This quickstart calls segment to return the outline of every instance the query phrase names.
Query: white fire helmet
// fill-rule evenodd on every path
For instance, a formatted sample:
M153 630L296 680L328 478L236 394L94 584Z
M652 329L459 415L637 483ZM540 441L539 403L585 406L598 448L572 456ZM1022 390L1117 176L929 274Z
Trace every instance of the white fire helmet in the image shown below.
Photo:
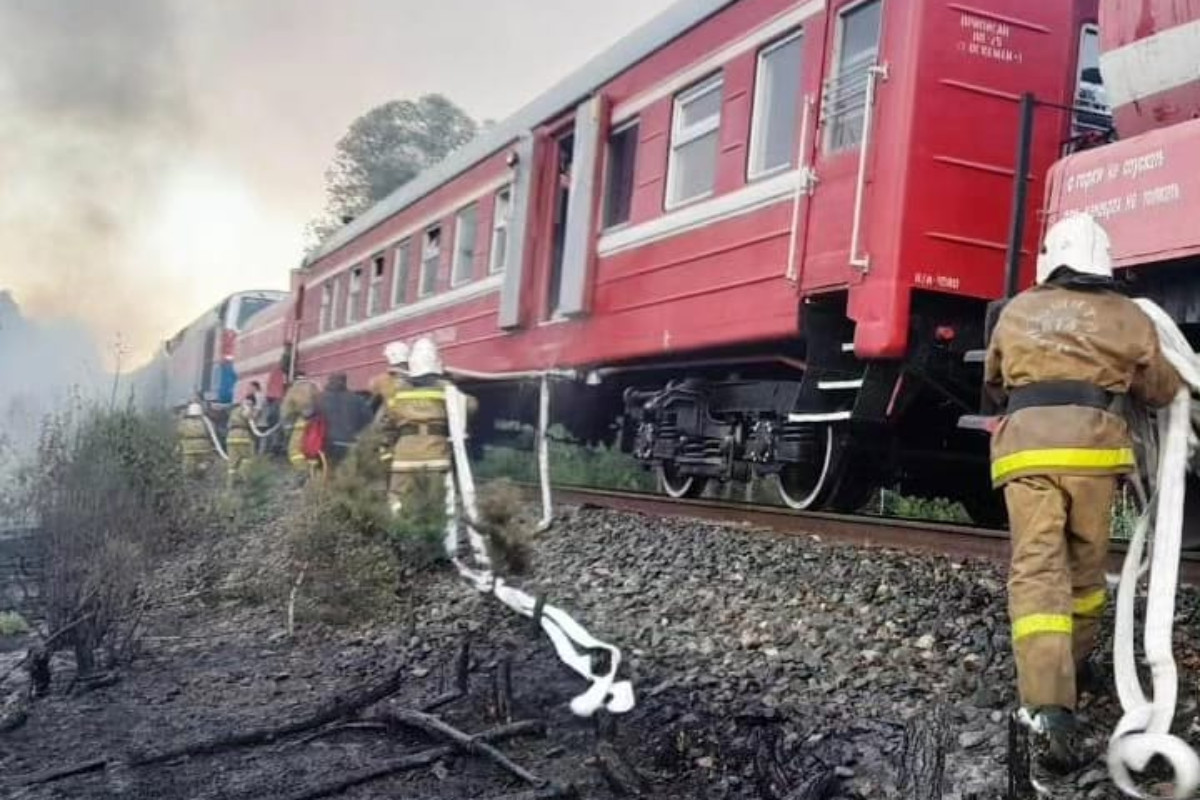
M1091 215L1077 212L1060 219L1050 227L1038 258L1036 276L1037 284L1043 284L1059 267L1066 267L1083 274L1107 278L1113 277L1113 271L1109 237L1105 230Z
M408 345L402 341L395 341L388 344L384 350L385 359L390 367L397 368L406 366L409 362L410 352Z
M413 378L431 375L437 375L443 373L443 364L436 344L431 338L423 337L415 342L411 350L409 362L409 373Z
M202 407L199 403L193 402L188 405L185 413L188 418L195 418L203 416L203 411Z

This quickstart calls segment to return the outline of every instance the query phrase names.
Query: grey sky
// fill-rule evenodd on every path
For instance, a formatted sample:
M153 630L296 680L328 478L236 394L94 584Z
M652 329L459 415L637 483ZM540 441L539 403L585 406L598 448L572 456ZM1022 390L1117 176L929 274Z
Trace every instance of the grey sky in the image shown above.
M338 139L354 116L383 101L440 91L479 119L504 117L585 60L669 5L668 0L156 0L8 0L0 6L0 49L18 56L0 70L0 150L0 168L20 170L18 184L0 183L0 290L11 287L30 313L81 317L106 342L118 331L141 353L227 292L238 289L283 287L300 256L303 226L323 205L323 174ZM61 161L79 159L65 175ZM132 80L137 90L114 91Z

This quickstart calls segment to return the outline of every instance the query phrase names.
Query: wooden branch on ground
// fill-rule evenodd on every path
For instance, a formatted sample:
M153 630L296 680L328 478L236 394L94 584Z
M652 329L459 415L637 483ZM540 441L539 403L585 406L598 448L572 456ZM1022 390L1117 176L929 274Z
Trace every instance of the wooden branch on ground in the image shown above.
M486 758L504 770L525 782L537 787L544 787L548 781L529 772L512 761L496 748L480 738L466 733L431 715L418 711L399 709L385 716L395 720L397 724L422 731L433 737L449 741L465 752Z
M282 738L324 726L354 714L398 692L404 682L406 667L400 667L395 670L387 680L358 694L332 701L311 715L279 725L264 727L185 745L155 753L134 755L130 764L137 766L159 763L186 756L205 755L236 748L270 743Z
M33 786L46 784L70 777L105 770L111 761L105 757L89 761L54 769L28 776L18 782L24 786Z
M455 683L453 689L444 692L423 705L420 710L424 712L431 712L458 700L467 695L469 689L470 639L464 639L458 651L455 661Z
M352 773L334 782L311 788L287 797L286 800L317 800L342 793L352 788L399 773L431 765L455 752L458 747L451 745L443 745L391 760L375 767ZM475 737L480 742L498 742L522 735L544 732L544 723L537 721L522 721L489 730Z

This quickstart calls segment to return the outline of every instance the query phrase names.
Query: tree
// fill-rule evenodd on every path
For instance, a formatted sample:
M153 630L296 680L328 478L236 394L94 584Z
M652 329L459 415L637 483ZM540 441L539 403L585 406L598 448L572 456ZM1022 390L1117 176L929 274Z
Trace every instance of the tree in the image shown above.
M373 108L354 121L337 145L333 165L326 171L327 199L325 215L309 224L309 235L317 244L350 219L355 217L471 140L478 131L478 124L461 109L442 95L430 94L415 100L392 101Z

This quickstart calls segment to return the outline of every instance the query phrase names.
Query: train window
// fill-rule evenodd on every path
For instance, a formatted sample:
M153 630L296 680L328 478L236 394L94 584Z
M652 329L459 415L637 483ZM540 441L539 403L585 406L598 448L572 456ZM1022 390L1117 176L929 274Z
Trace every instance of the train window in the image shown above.
M373 316L381 312L382 302L382 287L385 268L385 257L380 254L372 258L372 268L368 292L367 309L366 316Z
M824 105L827 118L827 151L834 152L855 148L862 140L867 88L871 68L877 64L882 20L882 0L872 0L841 12L836 73L828 88Z
M411 248L411 240L406 239L397 245L395 252L393 283L393 307L398 307L407 302L409 278L410 276Z
M321 300L319 322L320 331L324 332L332 329L333 325L332 313L334 306L335 287L334 280L328 280L322 286Z
M1111 112L1100 69L1099 28L1093 24L1086 24L1081 30L1076 92L1074 101L1075 109L1073 121L1074 135L1078 136L1093 132L1108 132L1112 126Z
M506 269L508 254L508 227L511 216L512 204L512 186L506 186L497 192L494 203L493 220L493 228L490 253L489 272L493 274L502 272Z
M439 225L425 231L422 255L422 264L420 277L419 296L425 297L433 294L436 288L436 283L441 251L441 229Z
M716 75L680 94L675 101L668 169L666 204L668 209L712 194L715 182L721 112L723 79L721 75Z
M345 324L349 325L356 322L361 308L360 304L362 283L363 267L359 266L350 270L345 317Z
M238 304L236 321L232 327L236 330L241 330L253 315L273 304L275 300L269 298L241 296Z
M636 119L625 123L615 129L609 137L604 212L604 227L612 227L626 223L630 220L639 130L639 123Z
M476 203L458 211L455 223L455 249L451 280L452 286L458 286L470 281L473 275L477 238L478 207Z
M761 50L758 58L753 117L751 131L748 176L751 180L789 167L794 163L798 130L799 102L802 79L802 32L797 31Z

